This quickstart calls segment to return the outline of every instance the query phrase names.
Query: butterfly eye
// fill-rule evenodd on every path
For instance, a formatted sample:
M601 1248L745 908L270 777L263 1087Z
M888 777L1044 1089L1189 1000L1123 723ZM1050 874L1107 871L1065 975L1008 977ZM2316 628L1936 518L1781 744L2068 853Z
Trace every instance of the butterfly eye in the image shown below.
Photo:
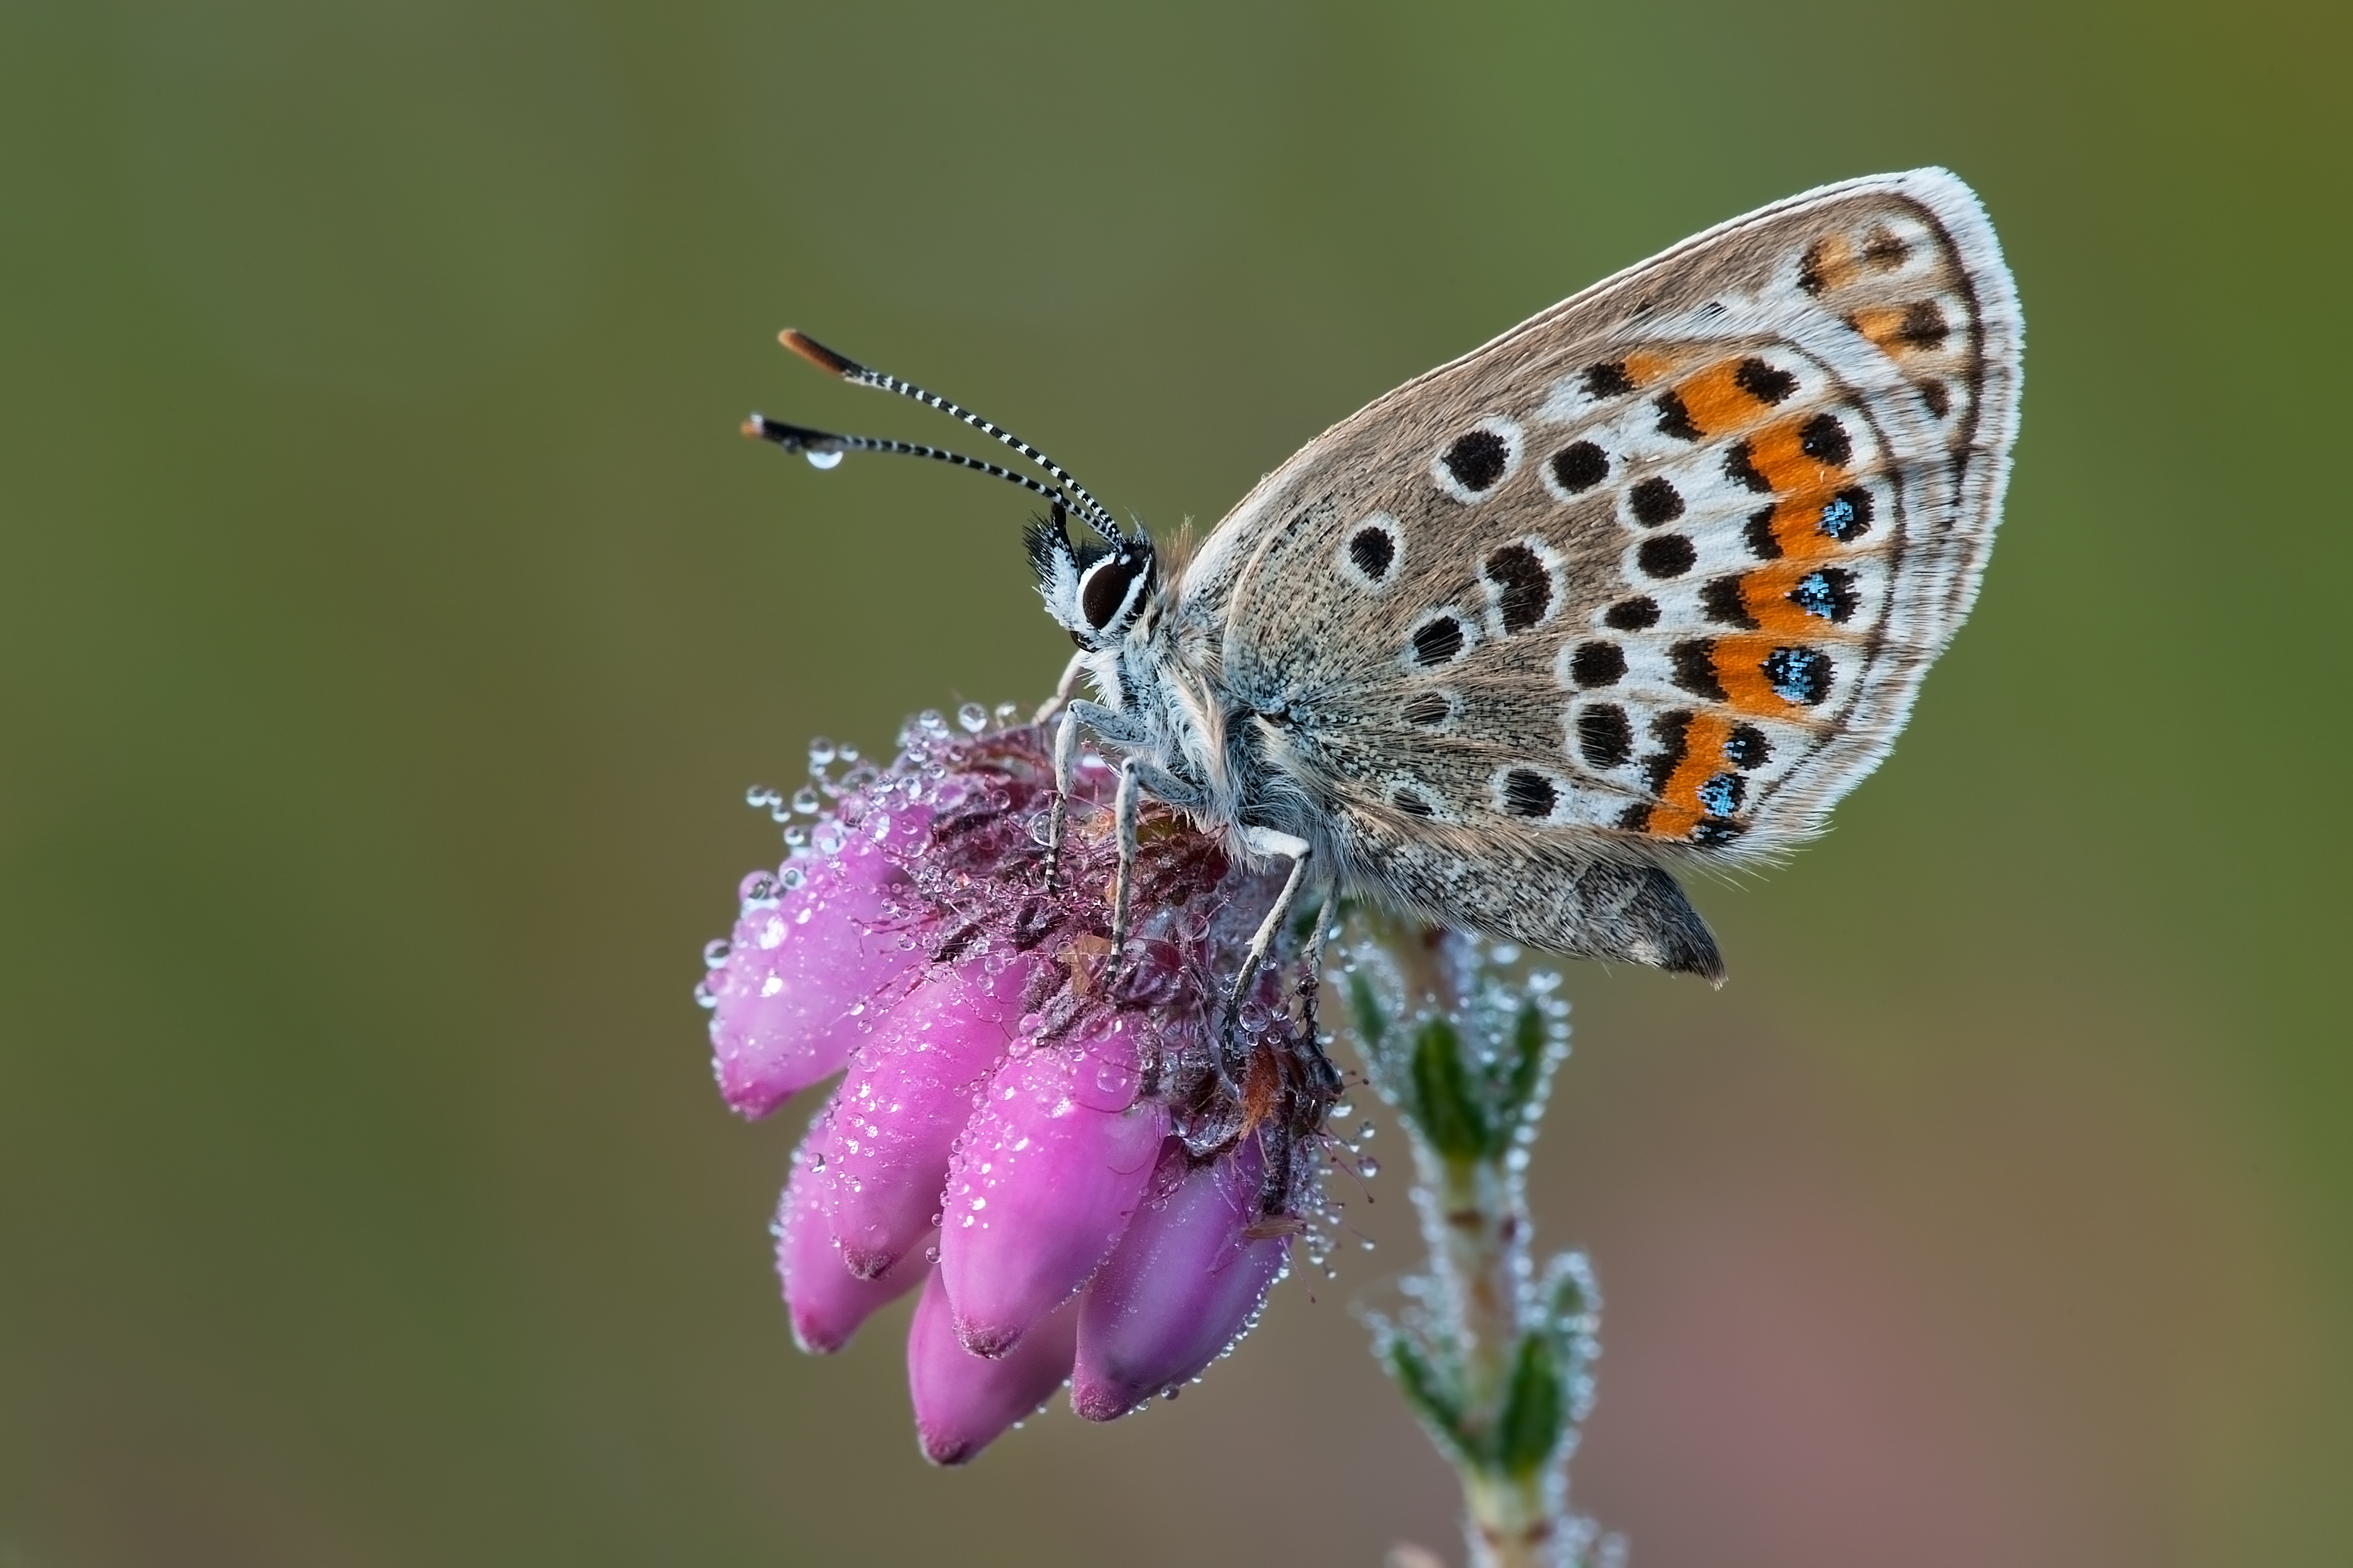
M1123 552L1109 555L1088 570L1081 584L1081 608L1089 625L1097 631L1107 629L1128 600L1130 586L1144 565L1142 562Z

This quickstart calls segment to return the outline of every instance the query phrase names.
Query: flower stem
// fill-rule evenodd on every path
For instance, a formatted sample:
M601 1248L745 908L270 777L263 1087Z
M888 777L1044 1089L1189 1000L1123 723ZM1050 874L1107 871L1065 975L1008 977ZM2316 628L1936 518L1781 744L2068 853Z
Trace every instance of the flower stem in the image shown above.
M1554 1259L1539 1279L1529 1252L1531 1229L1522 1178L1552 1070L1567 1049L1566 1007L1553 994L1556 978L1518 974L1516 952L1358 912L1359 939L1344 954L1350 1019L1374 1085L1398 1110L1416 1163L1415 1201L1429 1256L1425 1269L1403 1283L1407 1305L1393 1317L1371 1313L1380 1358L1461 1480L1470 1561L1479 1568L1534 1568L1608 1562L1620 1548L1568 1510L1565 1466L1588 1401L1598 1301L1585 1261L1574 1254Z

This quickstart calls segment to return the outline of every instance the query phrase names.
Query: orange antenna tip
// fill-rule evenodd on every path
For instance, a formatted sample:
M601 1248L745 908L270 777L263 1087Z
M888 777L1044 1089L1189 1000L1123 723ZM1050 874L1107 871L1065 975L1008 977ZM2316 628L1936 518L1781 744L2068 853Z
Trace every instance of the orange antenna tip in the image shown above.
M838 376L846 376L860 368L854 361L818 342L797 330L787 328L779 333L779 342L784 347L828 374Z

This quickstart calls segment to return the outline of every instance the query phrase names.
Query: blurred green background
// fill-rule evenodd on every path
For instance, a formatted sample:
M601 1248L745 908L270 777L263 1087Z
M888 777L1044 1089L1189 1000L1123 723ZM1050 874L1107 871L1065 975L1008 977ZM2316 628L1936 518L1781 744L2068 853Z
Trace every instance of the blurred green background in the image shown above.
M1384 389L1691 231L1828 179L1943 162L1983 193L2016 268L2030 325L2025 421L2009 515L1983 597L1894 758L1788 870L1700 895L1734 965L1727 989L1577 967L1577 1042L1535 1170L1544 1237L1590 1247L1609 1300L1600 1393L1575 1488L1642 1565L2335 1564L2353 1560L2353 1065L2343 1013L2347 811L2348 11L2339 4L1950 5L928 6L442 0L0 3L0 1565L1371 1562L1398 1539L1455 1551L1451 1479L1382 1384L1345 1303L1410 1255L1397 1163L1352 1209L1381 1246L1330 1284L1283 1286L1262 1330L1178 1404L1104 1430L1055 1412L955 1474L920 1463L905 1410L897 1311L830 1362L791 1348L763 1229L803 1110L746 1127L721 1109L690 991L743 871L778 852L744 787L794 781L813 731L881 747L910 710L1042 695L1066 652L1026 580L1018 496L933 467L862 461L821 476L733 434L744 411L942 439L943 423L824 381L773 344L791 323L1008 420L1155 526L1209 521L1301 442Z

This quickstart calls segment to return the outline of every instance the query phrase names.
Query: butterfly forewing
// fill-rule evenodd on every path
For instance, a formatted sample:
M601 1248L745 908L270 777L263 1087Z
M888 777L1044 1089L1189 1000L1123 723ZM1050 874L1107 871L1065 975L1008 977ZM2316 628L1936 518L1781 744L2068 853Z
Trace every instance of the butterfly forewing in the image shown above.
M1996 521L2016 403L2019 316L1989 227L1967 187L1936 170L1831 186L1729 224L1581 294L1342 422L1268 478L1209 540L1183 583L1179 618L1217 633L1219 686L1243 709L1275 715L1264 744L1327 814L1343 875L1413 883L1396 889L1437 914L1575 951L1542 912L1544 871L1589 858L1725 858L1775 851L1801 840L1892 743L1923 674L1969 605Z

